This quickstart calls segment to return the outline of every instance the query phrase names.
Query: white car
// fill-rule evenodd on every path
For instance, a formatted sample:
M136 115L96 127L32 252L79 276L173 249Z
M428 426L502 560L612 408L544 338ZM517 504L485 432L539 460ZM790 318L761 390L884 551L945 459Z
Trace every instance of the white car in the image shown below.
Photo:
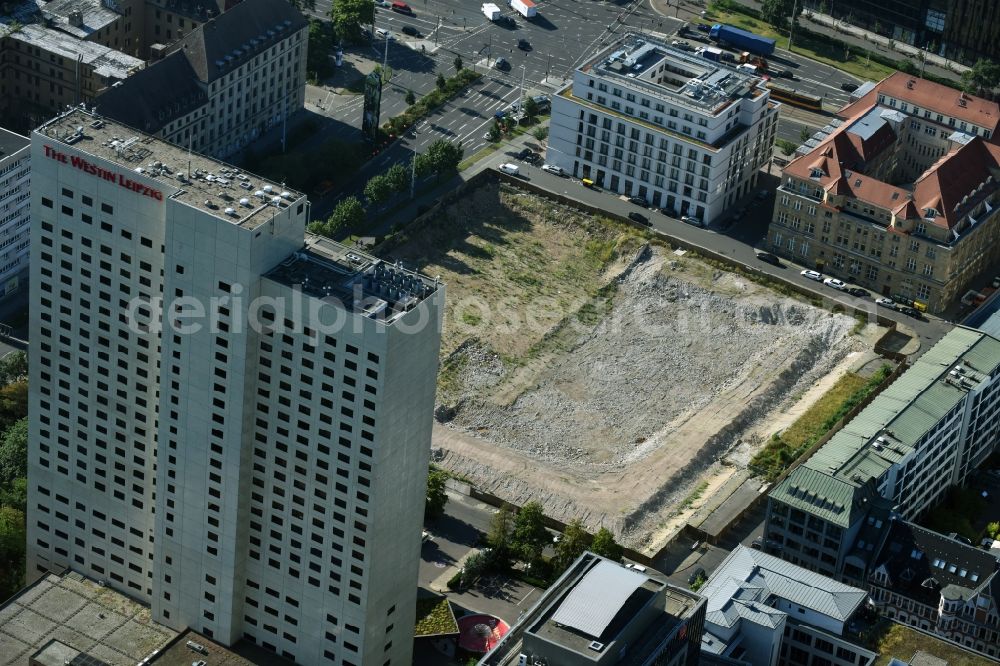
M694 226L701 227L703 226L701 219L697 217L691 216L682 216L681 221L685 223L690 224Z
M846 289L846 283L841 280L834 278L827 278L822 282L826 285L837 290L842 290Z
M799 274L808 279L816 281L823 281L823 277L821 273L813 270L805 269Z
M545 163L541 167L541 169L555 175L561 176L565 175L564 170L559 166Z
M895 308L895 303L891 298L885 297L880 297L875 300L875 303L880 306L891 308Z

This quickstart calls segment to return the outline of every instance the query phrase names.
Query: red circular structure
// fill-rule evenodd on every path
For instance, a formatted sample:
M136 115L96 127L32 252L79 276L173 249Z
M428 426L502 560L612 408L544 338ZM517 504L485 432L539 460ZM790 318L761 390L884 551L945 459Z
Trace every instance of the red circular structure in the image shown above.
M458 618L459 634L459 647L469 652L478 653L486 653L496 645L509 631L509 625L502 620L494 616L485 614L473 614Z

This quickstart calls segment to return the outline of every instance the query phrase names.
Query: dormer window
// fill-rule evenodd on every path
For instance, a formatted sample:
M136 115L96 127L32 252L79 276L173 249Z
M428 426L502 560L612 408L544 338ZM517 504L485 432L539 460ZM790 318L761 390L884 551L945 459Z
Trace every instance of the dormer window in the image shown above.
M926 208L924 211L924 217L928 219L934 219L937 213L937 211L933 208Z
M820 178L823 176L823 172L821 169L817 168L813 168L811 171L810 176L813 178Z

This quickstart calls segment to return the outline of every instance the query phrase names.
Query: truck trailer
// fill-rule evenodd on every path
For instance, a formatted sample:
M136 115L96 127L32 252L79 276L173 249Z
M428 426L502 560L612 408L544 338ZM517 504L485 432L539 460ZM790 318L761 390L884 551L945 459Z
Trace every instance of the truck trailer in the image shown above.
M509 5L516 11L524 17L529 19L535 17L537 13L537 8L535 3L531 0L510 0Z
M501 16L501 10L495 3L484 3L481 8L484 15L491 21L497 21Z
M769 56L773 54L775 47L775 40L758 35L748 31L724 24L715 24L710 28L709 37L720 44L728 44L760 56Z

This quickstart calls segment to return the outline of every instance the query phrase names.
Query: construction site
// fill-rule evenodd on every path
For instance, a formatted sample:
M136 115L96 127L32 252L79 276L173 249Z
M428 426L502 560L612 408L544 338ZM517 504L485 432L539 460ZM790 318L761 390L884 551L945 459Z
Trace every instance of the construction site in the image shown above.
M844 373L869 356L880 330L844 314L835 314L721 268L623 224L600 219L496 183L482 185L442 211L409 240L392 249L393 255L446 282L448 290L432 456L440 465L516 506L537 499L551 518L566 522L579 517L591 530L606 526L629 547L653 552L683 526L686 518L725 485L747 478L746 465L765 440L788 425Z

